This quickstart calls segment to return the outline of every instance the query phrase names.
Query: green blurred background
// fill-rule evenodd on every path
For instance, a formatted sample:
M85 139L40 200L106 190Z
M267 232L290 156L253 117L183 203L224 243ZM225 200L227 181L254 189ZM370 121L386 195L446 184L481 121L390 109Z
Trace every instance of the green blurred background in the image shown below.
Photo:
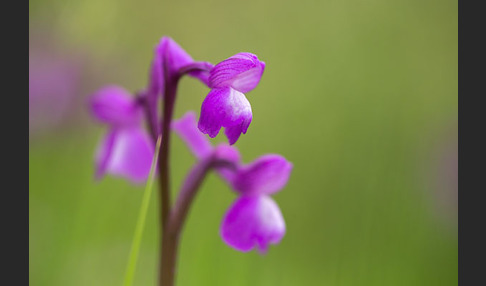
M105 129L87 115L86 100L89 94L105 84L114 83L135 91L145 86L153 49L163 35L169 35L196 59L216 63L238 52L246 51L256 53L267 65L260 86L246 96L252 104L254 119L248 132L236 143L246 163L267 152L282 154L295 165L289 184L275 196L286 220L287 234L279 245L272 246L266 255L238 252L225 245L219 236L219 226L224 213L236 196L214 173L205 182L190 213L183 235L178 268L177 285L454 285L458 284L457 261L457 1L420 0L320 1L204 1L30 0L30 73L30 136L29 155L30 285L121 285L144 188L110 176L97 183L93 179L94 151ZM134 285L155 285L157 276L158 248L157 198L152 196ZM180 84L176 118L190 109L198 111L208 89L194 79L184 78ZM174 195L189 168L195 161L179 138L174 136L171 162ZM212 141L225 141L221 135Z

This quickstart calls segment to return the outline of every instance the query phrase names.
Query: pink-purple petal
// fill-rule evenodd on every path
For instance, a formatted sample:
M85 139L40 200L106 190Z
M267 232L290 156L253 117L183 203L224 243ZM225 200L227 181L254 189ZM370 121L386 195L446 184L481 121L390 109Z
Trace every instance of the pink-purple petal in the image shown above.
M269 197L264 195L259 196L243 196L237 199L229 209L224 218L220 229L220 233L224 242L230 246L240 251L246 252L256 248L261 253L265 253L270 245L279 243L285 234L286 228L284 220L278 205Z
M275 154L269 154L260 157L251 163L241 168L233 182L234 189L243 194L272 194L279 191L287 184L293 165L282 156Z
M164 75L164 71L168 73L165 76L169 78L174 76L178 73L179 69L187 65L194 63L193 59L180 45L171 38L164 36L156 47L155 58L161 58L162 77ZM209 82L209 71L194 71L189 73L189 75L198 79L208 86ZM212 67L213 64L207 63L208 69Z
M252 115L251 106L244 94L233 89L228 87L220 89L212 89L203 102L198 125L199 130L213 138L217 135L222 127L224 127L228 130L226 134L230 144L235 144L241 133L245 134L252 119Z
M140 106L135 101L131 95L124 89L114 85L109 85L95 92L90 98L89 102L92 115L101 122L109 124L113 126L120 126L137 125L141 121L142 115Z
M142 129L135 127L125 128L110 131L100 144L96 156L96 177L100 178L107 173L117 176L124 177L135 183L143 183L148 178L154 153L154 145L148 134Z
M239 53L219 63L211 70L209 78L209 86L212 88L216 88L231 87L243 93L246 93L252 90L258 85L265 68L265 63L259 60L256 55L249 53Z
M209 141L205 135L201 133L197 127L196 115L193 111L188 111L184 116L179 119L172 122L172 129L179 135L189 148L196 158L201 159L205 157L211 153L213 149Z
M193 62L193 60L191 56L175 42L172 38L165 36L161 38L159 45L156 48L156 52L161 56L163 60L163 64L167 67L169 73L173 73L177 72L179 68Z

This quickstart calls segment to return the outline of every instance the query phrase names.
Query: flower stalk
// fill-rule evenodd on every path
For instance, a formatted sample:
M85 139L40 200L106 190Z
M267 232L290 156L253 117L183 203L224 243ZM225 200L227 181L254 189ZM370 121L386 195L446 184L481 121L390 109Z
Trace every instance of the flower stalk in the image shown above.
M162 245L162 265L160 275L160 285L166 286L170 286L174 285L177 259L177 254L179 246L180 236L182 230L190 208L199 189L205 178L211 169L216 168L228 168L233 170L237 167L232 162L223 159L219 159L214 156L210 156L196 164L186 177L186 179L179 193L178 198L170 214L168 223L163 236Z
M168 269L167 260L169 256L174 255L169 252L173 251L167 247L170 241L169 234L166 229L167 223L169 219L170 209L170 187L169 164L170 124L172 117L176 93L176 89L171 87L171 84L167 84L165 92L165 100L163 100L163 118L161 123L162 127L162 143L159 155L159 162L160 204L160 228L161 232L160 263L159 277L160 285L173 285L173 279L169 279L169 277L175 275Z
M170 186L170 170L169 165L171 125L177 94L177 89L180 78L187 73L198 71L207 71L211 67L206 63L194 63L182 67L176 74L171 75L167 66L164 64L165 88L162 99L163 117L161 122L162 130L162 143L160 147L159 158L160 206L160 228L161 232L160 261L159 281L161 286L170 286L174 285L175 268L177 248L179 239L179 235L174 235L172 228L167 225L172 216L171 209ZM192 201L192 197L186 197L182 195L183 205L188 207ZM193 187L195 192L204 178L202 176ZM205 168L199 167L198 170L205 170L201 175L205 175L209 168ZM178 221L179 224L183 224L183 221ZM197 177L199 173L192 175ZM176 205L174 210L178 209ZM173 226L178 229L180 227ZM188 179L192 178L190 175Z

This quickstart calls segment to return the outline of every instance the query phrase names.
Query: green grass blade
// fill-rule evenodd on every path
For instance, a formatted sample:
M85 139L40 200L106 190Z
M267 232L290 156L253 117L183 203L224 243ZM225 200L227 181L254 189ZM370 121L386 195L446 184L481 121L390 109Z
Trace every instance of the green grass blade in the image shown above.
M148 210L152 189L154 179L154 175L157 163L158 156L161 142L161 138L159 135L156 145L155 152L151 167L149 176L144 193L140 210L136 226L133 240L123 285L126 286L132 286L139 250L145 223L146 215Z

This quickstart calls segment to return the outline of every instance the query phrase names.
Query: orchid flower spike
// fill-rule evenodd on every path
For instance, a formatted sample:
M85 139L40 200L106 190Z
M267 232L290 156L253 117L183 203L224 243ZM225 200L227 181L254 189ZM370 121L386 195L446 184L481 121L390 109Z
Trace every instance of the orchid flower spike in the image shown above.
M236 142L242 133L246 134L248 128L252 120L252 113L251 106L244 94L252 90L258 85L265 68L265 63L259 60L256 55L249 53L239 53L219 63L210 70L208 84L211 90L202 103L201 112L198 124L199 130L213 138L217 135L222 127L225 127L225 134L229 140L229 144L232 145Z
M232 188L239 196L230 207L224 217L220 229L220 233L224 242L230 246L240 251L246 252L256 248L261 253L266 253L269 244L278 244L285 234L286 228L285 222L277 203L269 196L279 191L287 184L293 165L280 155L268 154L260 157L249 164L242 164L238 150L234 147L223 144L213 147L205 136L200 133L196 125L196 116L194 112L189 112L180 119L172 122L172 128L184 141L195 156L199 159L212 155L232 161L237 166L236 170L221 169L217 170L220 175Z
M90 98L89 103L91 112L93 117L102 123L108 125L108 129L107 133L98 146L95 161L96 169L95 178L100 179L107 173L127 178L134 183L143 183L148 177L154 152L154 145L150 137L145 130L141 126L143 114L142 106L124 89L114 85L104 87L94 93Z

